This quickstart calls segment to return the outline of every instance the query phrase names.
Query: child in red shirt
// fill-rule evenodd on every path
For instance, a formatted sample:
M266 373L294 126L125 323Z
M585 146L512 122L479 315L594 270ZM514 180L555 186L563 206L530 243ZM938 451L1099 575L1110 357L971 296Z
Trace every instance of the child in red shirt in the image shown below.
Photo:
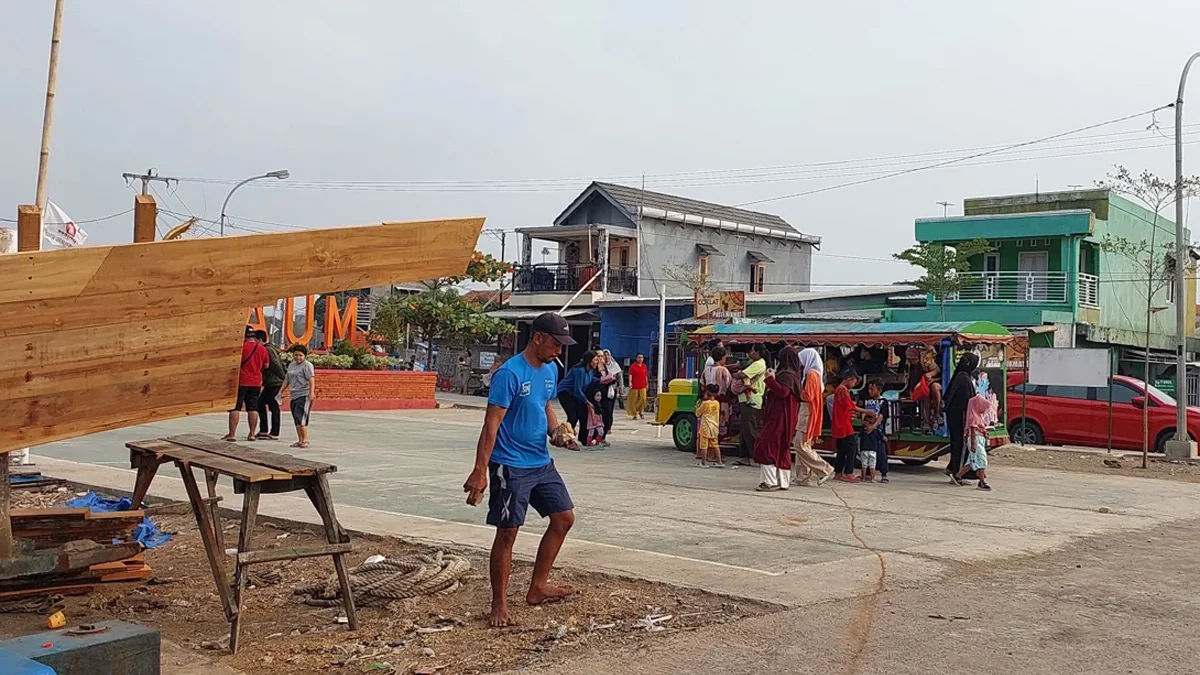
M850 390L859 383L859 376L853 368L847 368L841 373L842 381L835 391L832 418L832 435L836 449L835 468L836 475L835 480L853 483L861 482L855 474L856 460L858 453L858 438L852 423L853 417L858 416L869 422L875 418L875 412L856 406Z

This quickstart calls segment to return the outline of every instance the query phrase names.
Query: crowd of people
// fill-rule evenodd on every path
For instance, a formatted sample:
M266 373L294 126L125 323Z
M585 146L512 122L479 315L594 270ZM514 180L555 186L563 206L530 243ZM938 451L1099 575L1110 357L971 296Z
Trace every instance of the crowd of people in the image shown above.
M890 402L884 393L886 377L882 364L873 364L869 351L853 354L873 372L867 378L857 371L854 356L839 363L827 364L818 350L785 344L774 353L771 365L767 346L751 345L746 365L731 363L723 342L713 342L699 379L697 466L724 468L719 439L730 437L730 421L736 415L740 425L741 465L759 465L758 491L788 490L793 484L820 485L831 479L847 483L889 483L888 437L897 427ZM920 426L931 432L942 428L951 448L947 473L957 486L973 471L982 490L992 489L987 480L987 432L995 417L995 402L986 397L980 385L979 356L973 353L963 354L943 398L937 365L924 355L933 351L910 346L905 352L908 363L906 398L920 405ZM812 445L821 435L827 417L835 451L833 466L819 456ZM831 383L826 379L827 365L834 365L838 372Z
M594 449L611 446L609 438L613 425L615 408L624 399L626 412L631 419L643 419L647 399L648 373L643 354L638 354L629 366L629 380L626 386L624 371L608 349L587 350L574 365L569 368L556 387L557 397L571 427L576 430L584 448ZM570 449L581 449L579 444L572 444Z
M307 361L308 348L301 344L294 344L286 351L290 358L285 357L276 346L270 343L266 332L247 326L243 343L235 407L228 414L228 432L222 440L236 441L241 412L246 411L249 430L245 440L279 440L280 434L282 401L287 398L298 438L290 447L303 448L309 447L308 425L315 391L314 385L315 369L311 362Z
M622 370L607 350L588 350L559 381L556 362L565 348L575 345L568 323L558 314L544 313L532 323L528 345L494 372L473 466L463 485L468 505L479 505L490 487L486 522L497 529L488 563L492 594L490 625L500 627L511 625L508 588L514 544L530 507L549 522L538 549L525 601L531 606L558 600L573 594L572 588L549 583L549 576L561 547L574 523L574 504L547 445L576 448L579 423L587 426L583 441L607 446ZM816 349L784 345L776 351L773 367L765 362L769 351L762 345L752 346L746 366L730 364L723 344L713 345L700 378L702 398L695 409L699 419L697 457L702 466L724 466L719 441L736 404L742 412L742 442L759 466L759 491L787 490L792 484L820 485L831 479L852 483L887 479L887 406L883 404L884 382L871 376L862 388L860 375L851 364L839 364L837 389L826 395L826 366ZM952 451L949 475L960 486L969 471L975 471L981 489L987 490L987 435L994 409L974 379L979 356L964 354L946 391L945 410ZM828 397L837 457L832 467L812 449L821 434ZM629 367L632 387L646 383L644 359L640 354ZM569 420L560 423L551 402L557 397ZM639 399L631 395L630 417L640 416Z

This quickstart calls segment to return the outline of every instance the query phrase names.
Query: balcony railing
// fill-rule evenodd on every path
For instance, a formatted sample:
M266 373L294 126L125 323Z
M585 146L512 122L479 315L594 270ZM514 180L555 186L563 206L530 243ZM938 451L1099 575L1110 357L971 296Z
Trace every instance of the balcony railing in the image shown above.
M1099 278L1095 275L1080 273L1078 289L1079 304L1086 307L1099 308Z
M975 272L962 275L971 278L972 282L968 287L949 297L947 301L958 302L1063 303L1067 302L1067 278L1064 272L1041 272L1002 271L998 272Z
M519 266L514 270L513 289L515 293L574 293L586 285L589 291L604 291L604 277L597 277L589 284L599 269L596 265L586 264L554 263ZM637 295L637 268L614 266L607 266L608 293Z

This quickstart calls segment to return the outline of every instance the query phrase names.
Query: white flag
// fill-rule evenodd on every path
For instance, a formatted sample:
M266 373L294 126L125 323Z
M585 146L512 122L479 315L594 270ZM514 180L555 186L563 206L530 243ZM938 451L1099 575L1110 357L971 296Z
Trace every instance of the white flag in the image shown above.
M83 229L78 227L56 204L48 201L44 210L42 222L43 236L46 241L61 248L81 246L86 242L87 234Z

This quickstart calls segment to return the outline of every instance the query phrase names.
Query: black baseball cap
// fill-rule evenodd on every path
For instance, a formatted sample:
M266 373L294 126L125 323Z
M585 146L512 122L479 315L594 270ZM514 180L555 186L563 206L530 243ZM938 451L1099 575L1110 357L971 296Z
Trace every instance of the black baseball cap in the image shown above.
M532 331L544 333L551 336L562 346L572 346L578 343L571 337L569 325L566 320L558 314L553 312L547 312L538 316L532 323Z

